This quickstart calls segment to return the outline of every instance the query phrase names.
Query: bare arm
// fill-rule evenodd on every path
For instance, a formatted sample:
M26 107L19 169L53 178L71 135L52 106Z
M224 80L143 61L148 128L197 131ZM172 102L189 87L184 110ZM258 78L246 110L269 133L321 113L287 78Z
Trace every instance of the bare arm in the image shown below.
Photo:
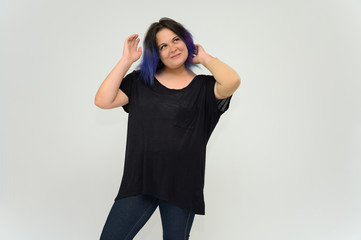
M216 99L223 99L228 97L232 95L237 89L241 85L241 80L237 72L236 72L230 67L221 61L217 58L213 57L204 51L203 47L196 43L197 51L197 55L193 58L193 62L197 64L200 63L204 66L211 72L214 77L216 81L214 90Z
M215 92L216 99L223 99L228 97L232 95L237 89L240 85L241 84L241 80L238 74L230 67L221 61L217 58L211 58L207 61L205 61L204 65L213 75L216 81L214 90Z
M139 44L138 34L134 34L126 38L124 45L123 56L112 70L105 79L99 88L95 97L95 105L103 109L109 109L122 106L128 103L129 100L127 95L119 89L119 87L122 81L132 64L140 58L141 54L141 47L137 50L138 42Z

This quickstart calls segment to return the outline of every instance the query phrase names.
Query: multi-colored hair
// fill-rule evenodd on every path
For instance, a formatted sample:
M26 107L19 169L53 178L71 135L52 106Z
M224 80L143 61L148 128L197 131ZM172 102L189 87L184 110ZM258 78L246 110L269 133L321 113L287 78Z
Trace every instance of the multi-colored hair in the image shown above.
M193 62L193 57L196 53L196 48L192 38L191 34L188 30L183 27L183 25L169 18L164 17L159 20L159 22L155 22L150 25L144 39L143 46L144 50L142 60L138 67L140 70L140 76L146 85L154 85L154 75L161 72L165 67L163 63L160 59L160 54L156 42L156 34L161 30L165 28L169 29L175 33L180 37L187 47L188 51L188 57L184 64L187 69L191 71L191 67L196 66Z

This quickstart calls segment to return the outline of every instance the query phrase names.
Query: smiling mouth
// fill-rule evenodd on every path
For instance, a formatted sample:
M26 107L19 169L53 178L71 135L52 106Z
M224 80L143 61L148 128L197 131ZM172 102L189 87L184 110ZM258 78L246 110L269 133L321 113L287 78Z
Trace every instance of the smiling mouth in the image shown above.
M181 53L180 53L176 55L171 57L171 58L175 58L179 56L180 56Z

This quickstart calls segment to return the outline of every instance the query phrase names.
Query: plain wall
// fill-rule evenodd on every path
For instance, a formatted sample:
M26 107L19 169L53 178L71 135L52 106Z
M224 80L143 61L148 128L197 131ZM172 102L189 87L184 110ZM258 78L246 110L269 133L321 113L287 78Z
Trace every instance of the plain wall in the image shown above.
M195 216L190 239L216 240L223 239L268 240L361 240L361 234L361 43L361 1L288 0L206 1L41 1L7 0L1 2L1 71L0 100L1 104L0 221L0 239L23 240L94 240L98 239L120 184L123 168L126 139L127 115L122 108L103 110L94 105L94 98L99 86L121 57L125 37L138 32L142 41L148 26L162 17L170 17L182 23L193 34L195 42L201 44L207 52L225 62L237 71L242 79L241 85L234 95L229 109L221 118L208 144L205 188L206 216ZM161 221L157 210L135 239L161 239ZM202 73L210 73L202 67Z

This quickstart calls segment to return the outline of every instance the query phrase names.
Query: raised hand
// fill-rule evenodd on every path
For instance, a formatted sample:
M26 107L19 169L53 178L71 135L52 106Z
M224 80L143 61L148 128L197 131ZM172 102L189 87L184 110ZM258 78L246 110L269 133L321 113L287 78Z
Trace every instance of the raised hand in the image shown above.
M136 34L134 34L132 35L127 37L125 41L123 50L123 54L122 58L123 58L132 62L132 63L138 60L141 56L142 52L142 48L140 46L138 49L138 45L140 40L138 37L140 35Z
M200 64L205 65L208 61L212 59L213 57L207 53L205 51L201 45L199 44L195 44L196 48L196 54L193 58L193 63L196 64Z

